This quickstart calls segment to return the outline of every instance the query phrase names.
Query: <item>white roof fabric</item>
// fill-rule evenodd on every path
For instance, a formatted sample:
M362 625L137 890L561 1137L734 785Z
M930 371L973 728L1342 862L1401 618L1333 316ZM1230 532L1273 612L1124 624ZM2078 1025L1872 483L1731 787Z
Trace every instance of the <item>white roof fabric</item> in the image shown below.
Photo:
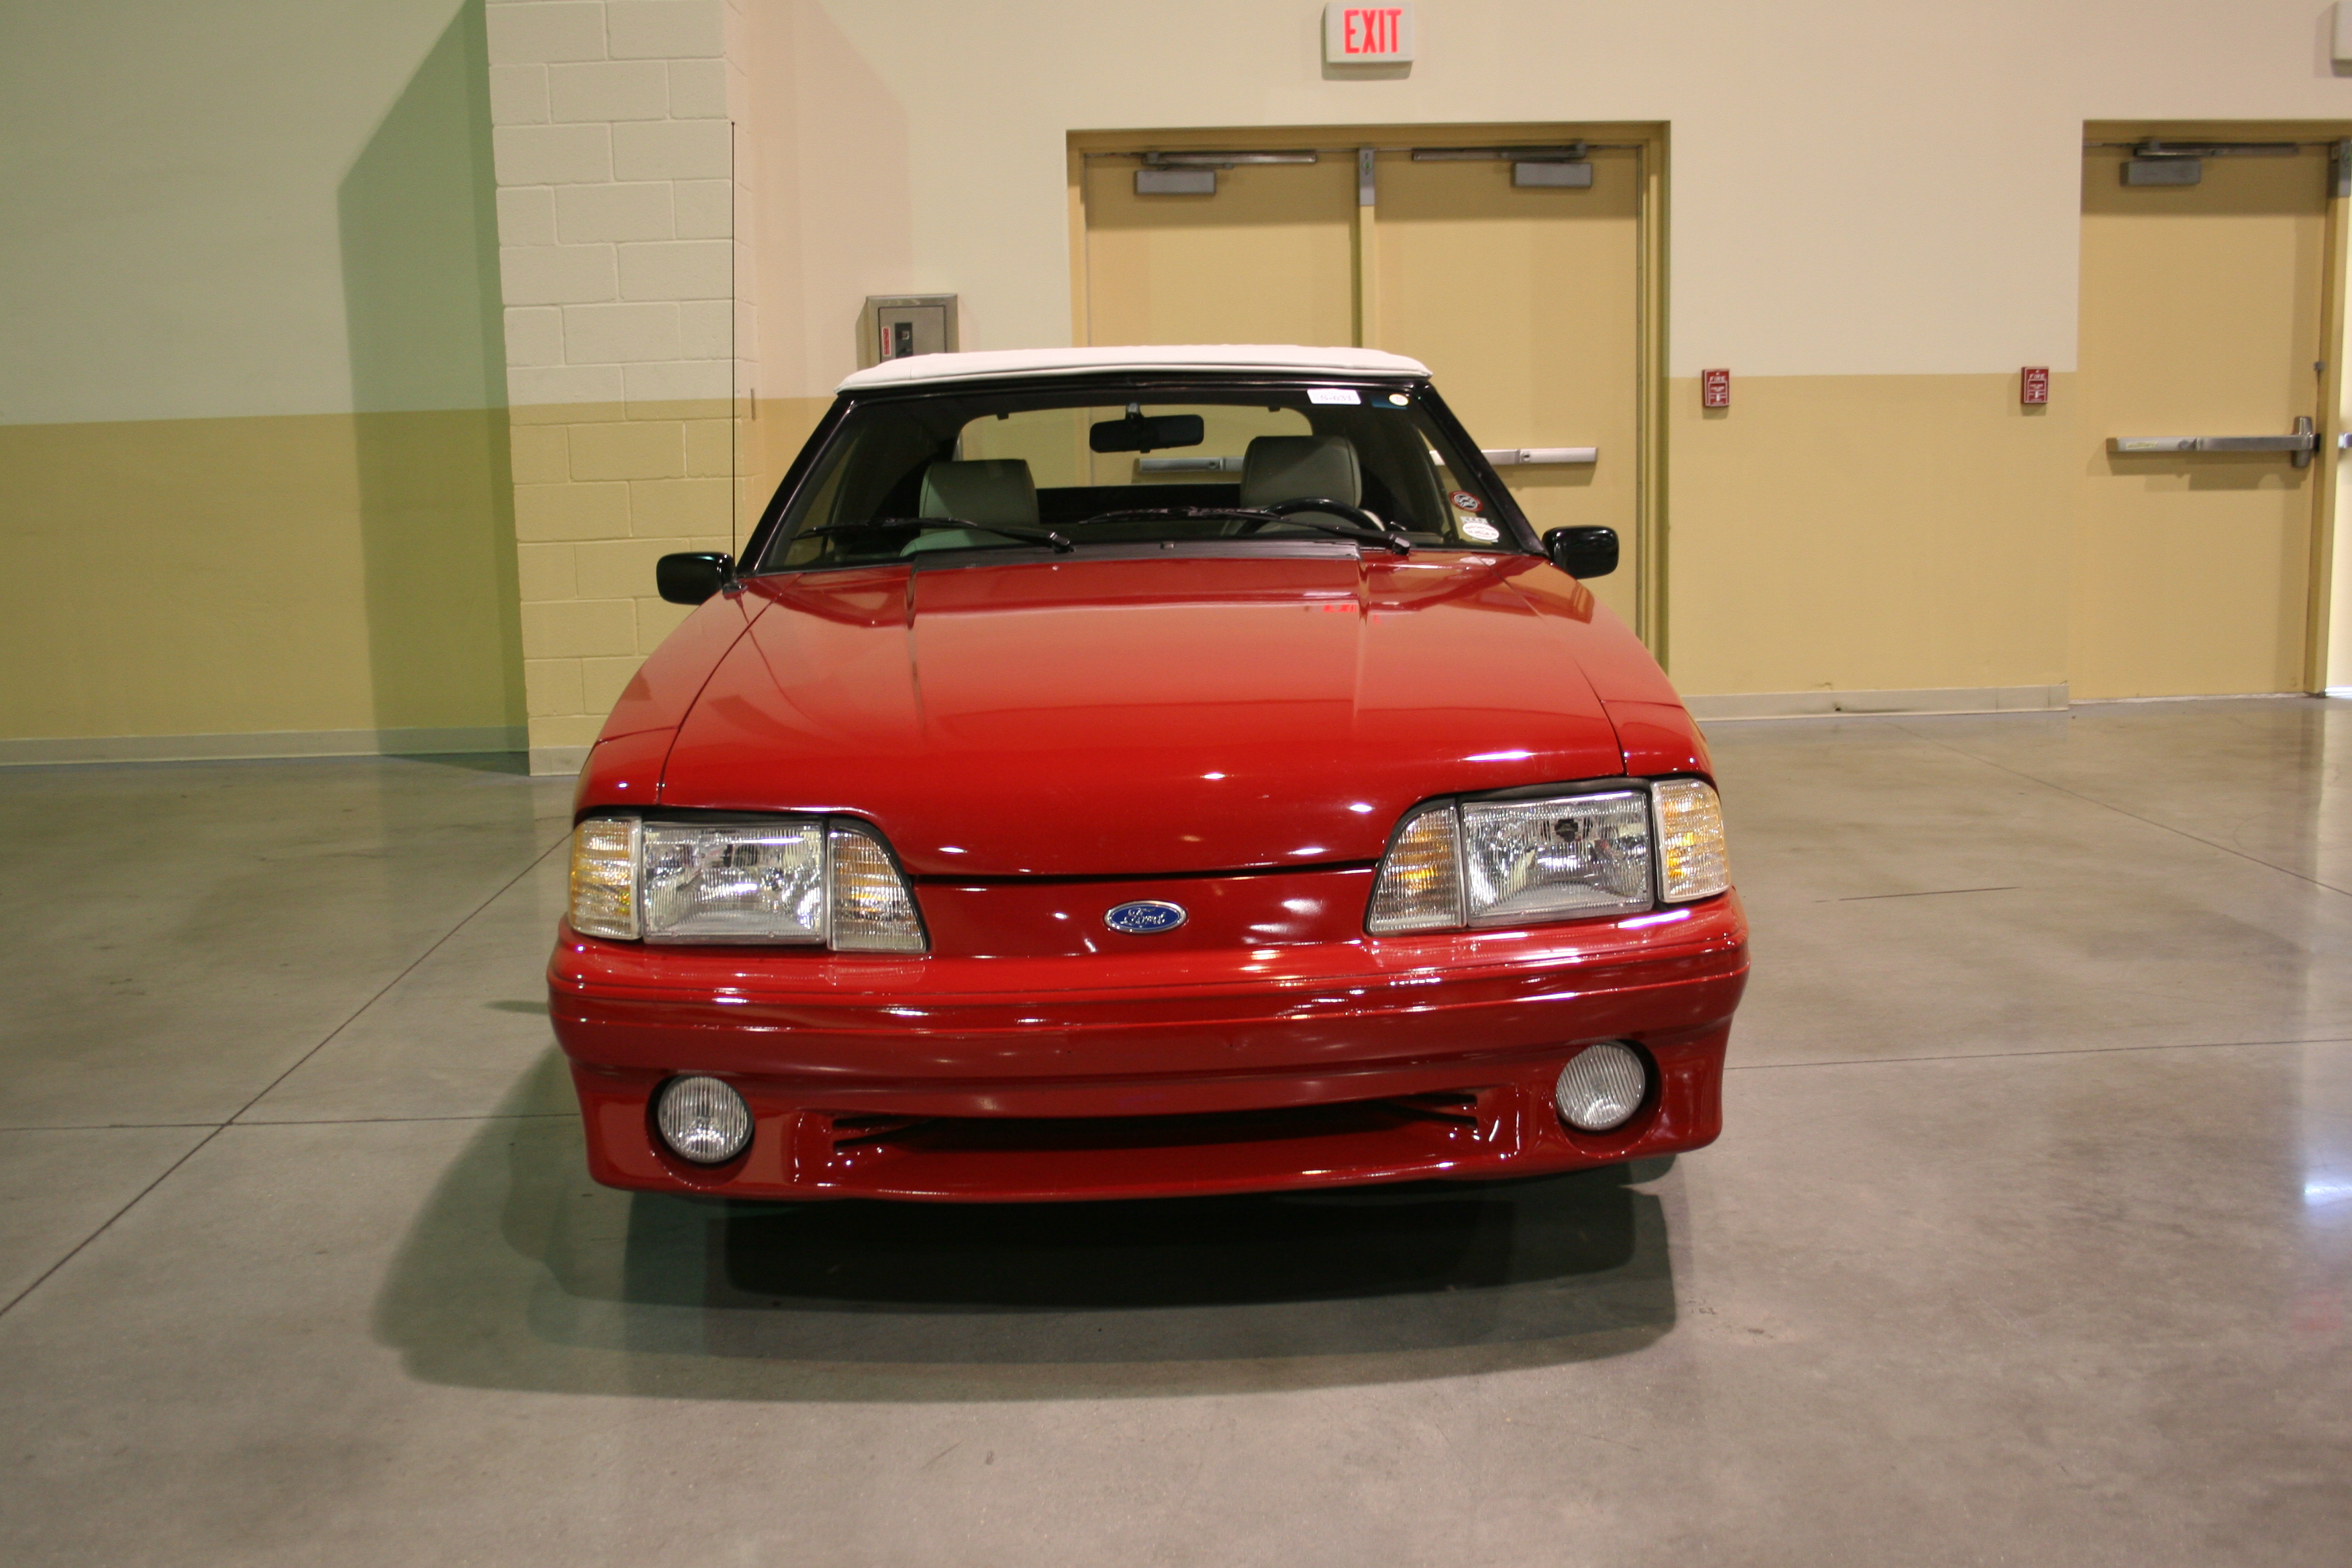
M1102 371L1273 372L1336 376L1428 376L1428 369L1416 360L1371 349L1276 345L1187 345L1029 349L914 355L854 373L838 385L845 392L1016 376L1080 374Z

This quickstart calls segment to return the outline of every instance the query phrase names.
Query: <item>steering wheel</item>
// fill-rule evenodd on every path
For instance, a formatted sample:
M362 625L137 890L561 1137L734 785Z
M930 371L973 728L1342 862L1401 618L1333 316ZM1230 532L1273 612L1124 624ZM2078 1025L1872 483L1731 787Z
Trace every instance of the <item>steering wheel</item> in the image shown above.
M1328 498L1298 498L1255 509L1286 518L1297 513L1311 511L1329 513L1358 525L1373 542L1384 542L1392 538L1396 531L1364 508ZM1237 531L1244 534L1254 534L1265 525L1261 521L1248 521Z

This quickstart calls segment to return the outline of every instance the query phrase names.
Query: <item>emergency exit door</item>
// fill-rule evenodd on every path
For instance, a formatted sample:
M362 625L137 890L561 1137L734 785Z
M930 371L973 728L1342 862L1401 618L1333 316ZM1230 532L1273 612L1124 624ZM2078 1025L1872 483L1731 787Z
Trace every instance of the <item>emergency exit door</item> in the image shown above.
M1530 132L1432 145L1432 132L1394 130L1255 134L1253 147L1222 153L1168 135L1153 149L1089 152L1082 157L1083 245L1078 335L1091 344L1269 342L1377 347L1420 359L1538 530L1597 523L1617 529L1622 545L1620 570L1590 584L1598 598L1645 636L1643 508L1643 151Z
M2082 699L2278 692L2305 689L2318 481L2331 471L2332 421L2322 403L2326 374L2325 261L2332 175L2327 145L2093 141L2084 159L2079 394L2088 479L2075 541L2071 691Z
M1374 159L1372 343L1427 363L1446 401L1484 449L1550 460L1497 463L1498 471L1538 533L1561 526L1614 527L1622 540L1620 570L1589 586L1630 625L1640 625L1639 312L1641 157L1634 148L1582 148L1566 163L1460 154L1460 149L1396 150ZM1567 163L1576 164L1577 185L1521 184Z

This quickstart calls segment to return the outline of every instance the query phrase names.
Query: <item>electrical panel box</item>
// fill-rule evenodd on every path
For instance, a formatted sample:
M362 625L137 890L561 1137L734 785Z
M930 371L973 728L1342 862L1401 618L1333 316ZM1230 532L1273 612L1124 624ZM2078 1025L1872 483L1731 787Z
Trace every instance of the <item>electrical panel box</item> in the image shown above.
M958 347L957 295L950 294L867 297L862 320L858 363L862 369L910 355L956 351Z

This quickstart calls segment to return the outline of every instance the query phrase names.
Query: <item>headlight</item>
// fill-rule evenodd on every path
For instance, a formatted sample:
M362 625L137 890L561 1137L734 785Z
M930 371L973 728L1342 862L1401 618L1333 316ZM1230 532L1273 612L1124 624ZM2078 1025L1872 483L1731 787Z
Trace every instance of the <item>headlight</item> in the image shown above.
M1595 788L1543 796L1449 801L1421 807L1405 820L1380 865L1366 924L1373 934L1475 927L1512 926L1643 911L1658 901L1683 902L1719 893L1728 887L1719 805L1713 788L1700 780L1679 779Z
M1465 802L1461 805L1467 923L1474 926L1525 924L1551 920L1638 911L1653 904L1647 792L1628 789L1523 802Z
M911 890L887 850L867 827L841 819L790 818L732 822L656 821L614 817L588 819L576 827L572 846L571 924L583 934L658 943L824 944L836 950L921 952L928 947Z
M642 936L648 942L819 942L824 938L825 911L824 828L820 821L793 821L763 826L646 823L641 835Z

